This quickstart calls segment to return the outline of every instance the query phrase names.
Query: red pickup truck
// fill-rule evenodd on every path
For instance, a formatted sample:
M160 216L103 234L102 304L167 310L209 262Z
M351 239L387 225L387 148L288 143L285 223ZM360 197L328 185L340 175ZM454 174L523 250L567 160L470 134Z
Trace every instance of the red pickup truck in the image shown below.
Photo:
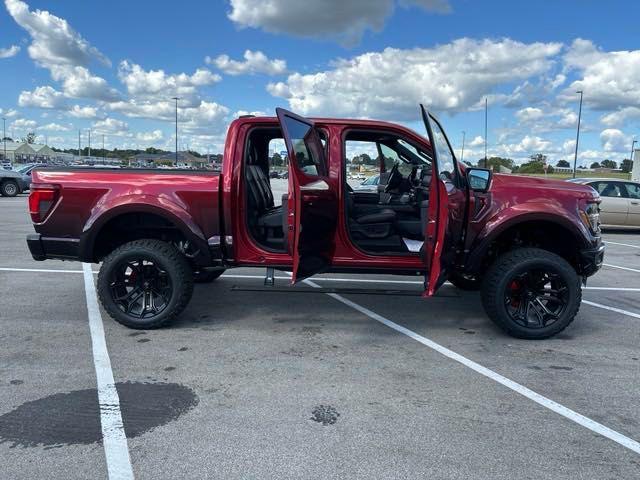
M26 239L35 260L52 258L102 263L97 284L100 301L112 318L131 328L154 328L168 323L184 309L191 298L194 281L212 281L229 268L242 266L267 267L267 280L273 278L273 269L291 271L293 284L322 271L425 275L425 297L431 297L446 280L463 289L480 289L482 302L489 317L507 332L521 338L548 338L565 328L575 318L581 302L581 282L601 268L604 250L599 227L599 196L593 188L565 182L500 174L459 164L439 122L422 107L427 138L397 124L371 120L308 119L278 108L276 117L246 117L235 120L229 127L221 172L138 169L99 170L84 168L37 169L33 172L29 208L36 232ZM378 152L380 183L378 192L355 192L347 182L346 144L364 141ZM274 196L271 184L272 158L279 141L287 147L288 190Z

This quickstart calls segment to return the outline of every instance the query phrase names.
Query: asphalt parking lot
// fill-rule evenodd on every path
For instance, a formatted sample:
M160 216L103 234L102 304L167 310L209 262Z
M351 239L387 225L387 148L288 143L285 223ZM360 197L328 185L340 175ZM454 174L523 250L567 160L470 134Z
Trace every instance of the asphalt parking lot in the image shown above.
M564 333L545 341L516 341L493 326L482 311L478 295L445 285L437 297L426 301L417 296L307 293L286 294L241 290L262 285L263 270L237 268L210 285L197 285L191 304L173 327L151 331L126 330L100 311L112 375L118 391L128 457L136 478L315 479L377 478L572 479L640 478L640 234L605 233L607 243L606 266L589 282L578 318ZM98 400L95 363L100 347L90 329L92 285L86 284L81 263L32 261L23 238L33 230L26 212L26 194L14 199L0 198L0 461L2 478L106 478L108 474L100 420L111 413ZM304 286L388 288L420 291L421 279L413 277L356 276L327 274ZM275 284L286 285L286 273L279 273Z

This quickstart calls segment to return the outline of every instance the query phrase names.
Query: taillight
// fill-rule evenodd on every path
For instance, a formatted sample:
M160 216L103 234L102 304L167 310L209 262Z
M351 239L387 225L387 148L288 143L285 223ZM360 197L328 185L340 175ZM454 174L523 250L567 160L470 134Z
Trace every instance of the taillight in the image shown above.
M30 189L29 202L29 211L31 218L34 223L42 223L50 212L58 199L59 193L59 187L56 185L36 185L32 184Z

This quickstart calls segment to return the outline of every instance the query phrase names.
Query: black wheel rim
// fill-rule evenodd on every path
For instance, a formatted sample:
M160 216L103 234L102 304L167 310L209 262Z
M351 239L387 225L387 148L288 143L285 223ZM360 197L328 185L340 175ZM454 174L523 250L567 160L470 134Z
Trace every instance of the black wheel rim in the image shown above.
M123 260L116 265L110 276L110 290L113 301L125 314L138 319L150 319L162 313L168 306L173 291L170 277L164 269L156 262L150 259L139 257L139 258Z
M512 321L523 327L530 329L538 329L547 327L560 319L566 310L569 302L570 291L567 283L560 274L548 268L536 268L515 275L509 279L506 285L505 300L506 311Z

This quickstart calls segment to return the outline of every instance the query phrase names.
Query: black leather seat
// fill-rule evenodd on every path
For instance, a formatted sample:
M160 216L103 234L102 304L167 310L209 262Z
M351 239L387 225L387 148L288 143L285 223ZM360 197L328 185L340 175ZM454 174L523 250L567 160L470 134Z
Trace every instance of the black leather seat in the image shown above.
M396 211L389 209L383 209L374 213L370 213L362 215L358 215L353 219L358 223L363 225L367 224L386 223L393 223L396 219Z
M257 226L273 228L281 227L282 223L283 211L282 206L274 207L274 200L269 181L264 171L260 166L254 165L246 165L247 170L246 174L249 197L250 214L256 217Z

